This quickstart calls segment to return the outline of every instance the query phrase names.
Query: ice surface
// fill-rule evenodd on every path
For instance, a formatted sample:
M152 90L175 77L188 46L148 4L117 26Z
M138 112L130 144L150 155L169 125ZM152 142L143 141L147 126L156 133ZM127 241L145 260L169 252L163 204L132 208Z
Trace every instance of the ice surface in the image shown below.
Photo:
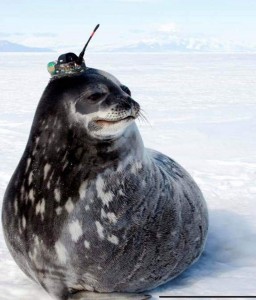
M256 92L255 66L256 55L250 54L99 54L87 54L87 65L105 70L113 74L131 89L133 98L140 103L149 122L137 121L146 146L163 152L177 161L189 171L201 188L208 203L210 215L210 229L205 251L201 259L187 271L173 281L151 292L156 300L161 295L256 295L256 219L255 215L256 207ZM46 63L56 58L56 54L2 54L0 58L0 89L1 93L0 112L0 199L2 199L7 184L24 150L35 110L40 97L47 83L49 76L46 70ZM1 262L0 285L0 300L6 300L50 300L48 295L23 275L12 259L6 248L1 230L0 237L0 258Z

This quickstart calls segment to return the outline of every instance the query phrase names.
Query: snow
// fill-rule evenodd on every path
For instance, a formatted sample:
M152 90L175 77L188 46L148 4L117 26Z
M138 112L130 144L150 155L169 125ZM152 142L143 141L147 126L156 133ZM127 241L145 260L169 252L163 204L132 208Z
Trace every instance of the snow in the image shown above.
M133 98L140 103L148 122L138 120L139 127L146 146L161 151L176 160L188 170L198 183L207 201L210 215L210 229L205 251L200 260L178 278L151 292L155 300L160 295L256 295L256 220L255 216L256 202L256 141L255 137L256 127L256 114L255 65L256 55L252 54L141 54L87 53L87 65L105 70L113 74L131 89ZM57 58L55 54L27 54L3 53L0 58L0 88L1 92L0 113L0 186L1 200L10 178L24 150L37 104L49 77L46 70L47 62ZM18 268L7 250L1 230L0 237L0 255L1 263L0 286L1 300L25 299L50 300L49 296L26 277Z

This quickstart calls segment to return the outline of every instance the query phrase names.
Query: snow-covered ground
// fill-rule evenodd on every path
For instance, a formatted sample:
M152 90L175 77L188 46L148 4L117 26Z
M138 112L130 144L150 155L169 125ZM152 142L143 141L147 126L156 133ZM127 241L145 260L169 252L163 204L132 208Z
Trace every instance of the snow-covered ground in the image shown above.
M191 173L201 188L207 201L210 215L210 229L205 251L200 260L175 280L153 291L154 300L160 295L256 295L256 135L256 55L251 54L96 54L87 53L87 65L105 70L116 76L131 89L133 98L140 103L149 122L137 122L146 146L163 152L177 161ZM7 184L23 152L28 136L32 120L37 104L49 77L45 64L58 57L55 53L47 54L1 54L0 60L0 199L2 199ZM48 295L23 275L12 259L6 248L1 230L0 237L0 300L50 300Z

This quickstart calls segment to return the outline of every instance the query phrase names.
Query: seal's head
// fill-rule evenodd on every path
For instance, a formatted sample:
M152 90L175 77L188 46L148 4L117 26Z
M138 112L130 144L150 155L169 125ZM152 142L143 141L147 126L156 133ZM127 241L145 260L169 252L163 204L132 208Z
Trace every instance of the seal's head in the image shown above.
M86 130L89 136L99 139L105 139L114 138L120 136L125 130L138 116L140 107L139 104L132 99L130 91L127 87L123 85L113 76L103 71L92 69L88 69L81 78L84 79L84 83L80 87L77 96L69 101L69 113L71 117L80 127L83 126Z
M93 31L79 56L72 53L67 53L59 56L57 63L51 61L48 65L48 70L52 76L51 84L46 89L44 95L49 98L60 98L59 96L65 99L64 103L69 117L69 122L84 128L88 136L98 139L110 139L120 136L124 131L134 120L138 116L140 107L131 97L130 90L119 82L115 77L106 72L86 67L83 57L87 46L99 26L99 23ZM63 101L60 102L63 106Z
M140 108L139 104L132 99L130 90L111 74L97 69L87 68L85 72L70 76L65 76L51 80L44 93L39 106L39 111L46 111L50 114L52 110L54 116L58 115L62 120L62 124L68 124L76 131L84 132L87 137L102 140L119 138L138 116Z

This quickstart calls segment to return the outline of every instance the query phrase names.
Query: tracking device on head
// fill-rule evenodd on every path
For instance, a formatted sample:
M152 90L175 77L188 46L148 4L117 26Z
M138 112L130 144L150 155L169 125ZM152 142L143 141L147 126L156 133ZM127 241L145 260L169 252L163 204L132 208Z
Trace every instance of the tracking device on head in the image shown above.
M79 55L78 57L75 53L70 52L60 55L57 61L52 61L48 63L47 68L48 72L50 73L52 77L59 77L63 75L82 72L86 70L86 67L84 59L84 54L87 47L91 39L100 25L98 24L94 29L83 49Z

